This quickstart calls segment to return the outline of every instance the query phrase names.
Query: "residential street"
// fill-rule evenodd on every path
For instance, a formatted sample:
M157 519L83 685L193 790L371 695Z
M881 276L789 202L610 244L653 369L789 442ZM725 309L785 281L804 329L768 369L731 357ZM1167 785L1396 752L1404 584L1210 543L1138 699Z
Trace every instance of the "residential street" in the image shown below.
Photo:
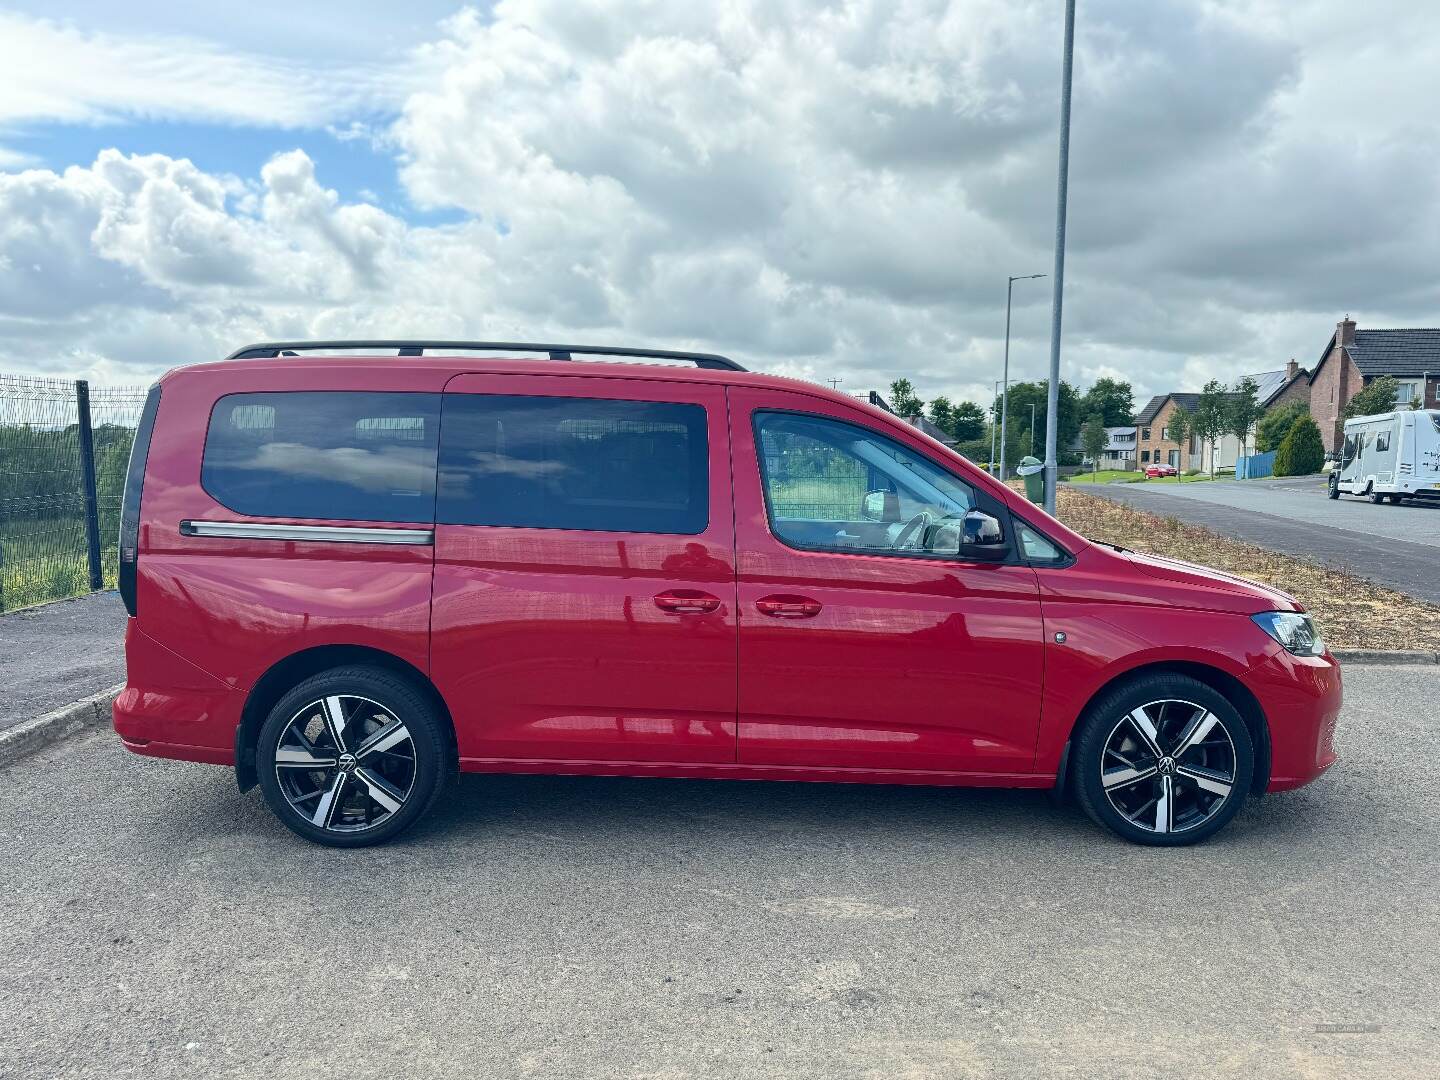
M1326 497L1324 478L1306 477L1244 481L1221 481L1180 484L1147 483L1076 485L1074 489L1197 525L1280 552L1314 559L1424 600L1440 603L1440 504L1375 505L1346 495L1333 502ZM1196 561L1204 562L1203 553L1196 552Z
M211 1076L876 1077L1275 1075L1301 1077L1431 1077L1440 1046L1434 991L1440 972L1440 788L1415 766L1413 748L1430 744L1440 672L1424 668L1349 667L1338 766L1308 789L1255 802L1208 846L1167 851L1126 846L1035 792L687 781L466 777L425 824L391 847L350 852L313 847L285 832L254 794L239 796L227 769L128 756L108 731L69 741L0 772L0 890L8 917L0 928L0 1077L207 1077Z

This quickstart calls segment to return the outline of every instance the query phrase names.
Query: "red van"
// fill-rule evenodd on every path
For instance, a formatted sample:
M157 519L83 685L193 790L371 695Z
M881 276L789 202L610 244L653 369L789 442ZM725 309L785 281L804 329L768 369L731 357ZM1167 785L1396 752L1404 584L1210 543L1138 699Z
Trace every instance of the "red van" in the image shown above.
M256 785L286 826L313 842L350 847L389 840L421 817L456 771L762 779L1041 788L1072 794L1094 820L1135 843L1179 846L1215 834L1252 794L1298 788L1328 768L1341 696L1340 671L1308 616L1284 593L1202 568L1087 541L941 445L883 410L812 384L749 373L725 357L649 350L466 342L331 342L252 345L223 362L172 370L150 392L131 457L120 536L128 683L113 705L116 732L135 753L233 766L242 792Z

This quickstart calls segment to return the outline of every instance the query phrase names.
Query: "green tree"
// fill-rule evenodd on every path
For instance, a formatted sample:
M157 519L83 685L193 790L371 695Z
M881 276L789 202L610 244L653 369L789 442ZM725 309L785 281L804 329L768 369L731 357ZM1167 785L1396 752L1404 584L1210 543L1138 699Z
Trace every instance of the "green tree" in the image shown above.
M954 417L954 406L947 397L940 395L931 400L928 406L928 419L940 429L953 437Z
M1225 411L1228 431L1236 436L1239 446L1239 454L1244 455L1251 429L1264 414L1264 409L1258 401L1258 385L1255 379L1247 376L1237 382L1225 402Z
M1200 439L1202 446L1208 444L1210 448L1210 475L1214 475L1217 442L1227 430L1227 392L1223 383L1213 379L1205 384L1193 413L1192 426L1193 434Z
M1012 437L1011 447L1028 447L1031 409L1033 403L1035 420L1034 442L1037 456L1041 456L1046 432L1048 380L1039 380L1032 382L1017 382L1010 385L1008 430ZM1059 421L1057 446L1062 450L1075 442L1081 426L1082 416L1080 409L1081 397L1074 387L1062 380L1059 391ZM1012 454L1007 460L1017 460Z
M1274 470L1275 476L1293 476L1308 475L1318 472L1323 466L1325 458L1321 433L1318 426L1308 414L1296 420L1276 451Z
M1301 401L1293 401L1284 405L1272 408L1264 413L1256 428L1255 449L1257 453L1266 453L1277 449L1280 443L1299 418L1309 415L1308 403Z
M1397 380L1390 376L1381 376L1376 378L1353 396L1344 408L1344 418L1388 413L1396 409L1399 390Z
M1091 460L1093 477L1098 471L1099 462L1108 443L1108 438L1103 415L1094 412L1085 422L1080 433L1081 445L1084 452Z
M1079 408L1081 415L1087 416L1098 413L1106 426L1123 426L1131 423L1134 411L1133 391L1130 383L1101 377L1080 399Z
M1182 473L1187 467L1186 446L1193 431L1194 418L1191 412L1180 406L1175 406L1167 423L1169 437L1177 446L1179 464L1178 468Z
M901 378L892 382L890 386L890 399L889 403L896 415L906 419L922 414L925 402L917 396L913 385L907 378Z
M986 419L984 410L974 402L964 401L954 407L952 414L952 426L950 430L952 436L962 442L980 439L985 433Z

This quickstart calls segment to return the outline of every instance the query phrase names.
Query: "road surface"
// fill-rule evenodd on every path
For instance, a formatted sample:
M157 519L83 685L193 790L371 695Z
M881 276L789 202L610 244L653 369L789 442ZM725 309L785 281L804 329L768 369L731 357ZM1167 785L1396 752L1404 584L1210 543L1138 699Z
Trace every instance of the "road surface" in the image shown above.
M1339 743L1343 761L1308 789L1254 802L1209 845L1166 851L1128 846L1093 828L1075 808L1054 809L1042 793L768 783L469 776L443 798L433 818L393 847L347 852L311 847L285 830L221 768L132 757L106 731L71 740L0 771L0 1078L326 1077L813 1077L838 1078L1287 1076L1313 1078L1429 1078L1440 1055L1440 789L1425 768L1440 678L1436 668L1350 668Z

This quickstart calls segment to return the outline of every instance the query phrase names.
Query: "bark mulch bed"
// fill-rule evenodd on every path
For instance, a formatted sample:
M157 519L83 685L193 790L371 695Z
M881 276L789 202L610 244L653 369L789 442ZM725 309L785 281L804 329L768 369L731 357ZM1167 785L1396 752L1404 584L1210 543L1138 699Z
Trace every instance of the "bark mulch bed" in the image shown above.
M1086 537L1146 553L1181 559L1276 587L1295 597L1317 621L1328 644L1333 648L1440 651L1440 607L1376 585L1354 575L1226 537L1204 528L1142 511L1060 485L1057 495L1060 521Z

